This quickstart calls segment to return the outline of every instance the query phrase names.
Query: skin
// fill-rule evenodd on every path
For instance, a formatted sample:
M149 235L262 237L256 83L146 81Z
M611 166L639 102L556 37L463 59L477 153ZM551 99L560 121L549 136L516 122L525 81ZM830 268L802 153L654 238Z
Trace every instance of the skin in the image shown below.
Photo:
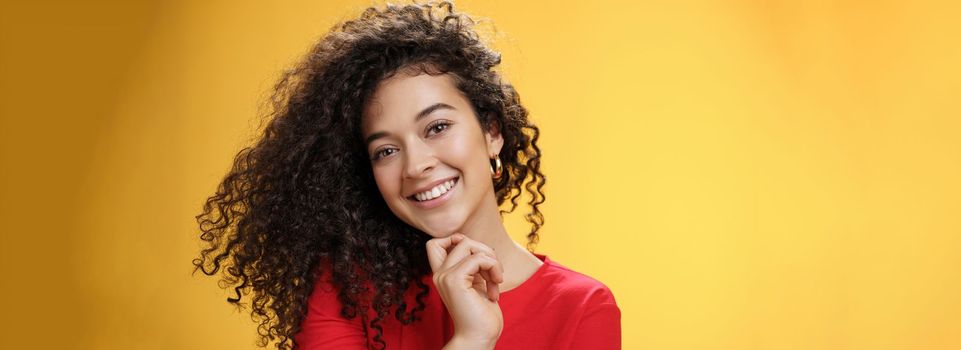
M498 302L500 292L509 290L521 284L535 272L542 262L510 238L501 220L491 179L490 160L500 152L503 142L496 125L487 130L481 126L468 100L456 86L450 75L432 75L404 70L380 82L363 110L362 135L366 141L373 135L380 135L368 141L367 148L378 189L391 210L398 218L432 236L426 247L433 274L433 281L454 322L455 334L445 349L493 348L503 329L503 318ZM427 185L452 176L459 176L458 183L450 191L448 200L439 207L427 209L419 207L408 197ZM439 103L445 104L418 119L418 114Z

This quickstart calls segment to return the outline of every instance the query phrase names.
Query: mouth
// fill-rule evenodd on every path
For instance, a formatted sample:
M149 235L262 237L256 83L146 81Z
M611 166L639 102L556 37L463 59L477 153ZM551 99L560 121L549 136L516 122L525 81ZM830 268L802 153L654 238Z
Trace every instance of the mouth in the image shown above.
M432 190L406 197L410 201L416 206L424 209L428 209L436 207L446 202L457 188L459 183L460 177L458 176L439 185L434 187Z

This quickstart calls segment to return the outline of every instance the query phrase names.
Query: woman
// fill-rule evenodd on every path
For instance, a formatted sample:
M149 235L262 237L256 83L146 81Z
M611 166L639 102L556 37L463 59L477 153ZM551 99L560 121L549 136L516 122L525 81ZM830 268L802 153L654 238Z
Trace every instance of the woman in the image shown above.
M493 70L501 57L480 42L469 17L454 12L451 3L433 5L388 6L383 9L370 8L358 18L333 28L276 87L272 116L260 141L238 153L233 167L197 218L207 245L193 265L209 276L223 269L223 285L233 286L236 295L227 301L237 303L252 290L251 312L260 323L261 347L277 339L277 348L326 349L489 349L496 348L607 349L620 347L620 312L609 289L596 280L573 271L533 251L543 219L538 207L544 200L537 127L530 122L515 90ZM532 223L526 249L510 239L499 216L515 209L523 187L531 197L527 220ZM511 209L498 209L509 198Z

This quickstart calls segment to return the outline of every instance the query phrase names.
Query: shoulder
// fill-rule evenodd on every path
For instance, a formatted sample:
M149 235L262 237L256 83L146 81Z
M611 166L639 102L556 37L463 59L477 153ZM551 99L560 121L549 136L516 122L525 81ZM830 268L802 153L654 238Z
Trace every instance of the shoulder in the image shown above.
M544 262L544 272L543 279L549 283L551 292L559 297L580 302L583 306L587 307L605 304L617 305L613 292L602 282L586 274L574 270L564 265L545 257Z
M307 308L308 314L321 315L327 317L336 318L341 317L344 306L343 299L344 295L340 295L343 282L336 281L333 272L329 270L329 266L321 265L323 268L315 270L315 276L313 288L307 299ZM353 307L361 307L371 299L372 287L370 281L365 280L361 280L359 284L354 286L351 290L356 292L350 294L350 299Z
M334 282L330 272L321 270L317 275L313 288L307 302L308 314L323 315L329 317L335 317L339 316L341 312L342 304L339 298L339 289Z
M314 349L319 347L346 348L358 349L362 347L366 348L366 334L365 325L362 317L353 317L345 318L342 313L343 305L339 297L339 289L328 272L318 272L318 276L314 284L313 289L306 302L307 309L301 320L299 332L294 335L294 339L303 349Z

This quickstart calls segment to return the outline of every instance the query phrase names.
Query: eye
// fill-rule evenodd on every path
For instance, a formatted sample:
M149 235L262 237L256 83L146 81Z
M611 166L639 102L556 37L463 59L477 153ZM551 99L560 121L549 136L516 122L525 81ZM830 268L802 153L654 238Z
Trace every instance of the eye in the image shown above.
M430 124L427 129L429 135L431 131L435 131L435 133L440 133L444 131L450 127L451 123L447 121L441 120L440 120Z
M396 152L396 149L392 148L384 148L375 152L372 160L379 160L392 154Z

